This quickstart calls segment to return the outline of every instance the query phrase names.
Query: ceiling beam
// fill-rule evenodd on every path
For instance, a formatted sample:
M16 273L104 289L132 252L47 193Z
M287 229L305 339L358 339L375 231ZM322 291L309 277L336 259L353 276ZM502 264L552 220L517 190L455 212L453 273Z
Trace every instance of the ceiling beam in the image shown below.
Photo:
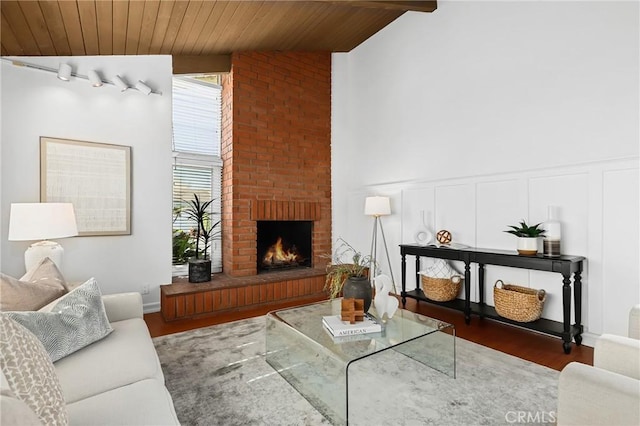
M396 1L388 0L390 1L364 0L351 1L339 0L315 0L321 2L352 6L353 7L367 8L406 11L412 11L425 12L429 13L435 11L437 7L437 0L419 1Z
M204 55L200 56L194 55L173 55L173 74L189 74L212 73L229 72L231 69L231 55Z

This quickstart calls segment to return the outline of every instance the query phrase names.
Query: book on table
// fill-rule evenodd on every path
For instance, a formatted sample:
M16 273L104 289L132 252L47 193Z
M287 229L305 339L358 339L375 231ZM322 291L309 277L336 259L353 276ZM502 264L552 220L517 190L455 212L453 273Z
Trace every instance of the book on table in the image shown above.
M330 316L323 316L322 321L325 328L334 336L346 336L371 333L381 332L382 328L381 324L371 316L365 314L363 321L359 321L354 324L350 324L349 321L342 321L340 315L332 315Z

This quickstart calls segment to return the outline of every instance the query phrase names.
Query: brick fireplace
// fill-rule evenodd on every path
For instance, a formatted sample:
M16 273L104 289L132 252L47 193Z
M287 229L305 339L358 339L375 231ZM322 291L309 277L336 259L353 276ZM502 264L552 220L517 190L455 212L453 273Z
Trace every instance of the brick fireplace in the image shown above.
M257 275L257 249L256 244L257 220L313 221L312 249L313 255L311 264L316 267L322 266L320 255L331 251L331 180L330 176L331 60L330 53L277 52L248 52L232 54L232 70L223 83L223 113L222 152L224 164L223 187L223 269L226 274L236 277Z
M243 52L232 54L232 70L223 80L222 107L222 157L224 162L222 184L223 275L203 284L180 283L161 287L162 312L165 320L211 315L216 312L272 303L323 297L325 259L320 256L331 252L331 161L330 138L331 100L331 56L329 52ZM258 258L257 235L258 221L298 221L311 223L311 248L309 267L298 270L276 271L258 274Z

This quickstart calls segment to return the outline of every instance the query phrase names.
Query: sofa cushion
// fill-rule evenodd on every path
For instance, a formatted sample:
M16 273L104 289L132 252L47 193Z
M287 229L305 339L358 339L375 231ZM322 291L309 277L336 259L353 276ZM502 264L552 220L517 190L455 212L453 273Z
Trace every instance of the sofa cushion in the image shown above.
M54 362L108 335L112 330L105 313L102 297L97 283L93 277L83 284L62 297L50 312L10 312L6 314L27 328L39 338L48 352L51 359Z
M159 380L147 379L125 386L73 403L68 406L70 420L70 424L87 426L94 425L159 425L179 425L170 394Z
M46 351L40 341L24 327L14 321L6 313L0 313L0 367L9 387L15 396L27 404L45 425L64 425L68 424L67 412L60 384L53 365Z
M164 383L164 379L157 355L146 325L143 319L136 318L112 323L113 331L109 336L89 346L54 363L66 401L70 403L147 378L155 378Z

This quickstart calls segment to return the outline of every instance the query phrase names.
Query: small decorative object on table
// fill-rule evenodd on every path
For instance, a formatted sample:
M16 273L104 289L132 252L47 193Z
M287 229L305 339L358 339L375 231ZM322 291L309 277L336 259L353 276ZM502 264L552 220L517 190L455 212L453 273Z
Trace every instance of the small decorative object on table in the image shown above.
M494 286L494 301L496 312L501 316L519 322L530 322L540 319L546 297L546 290L539 290L511 284L506 284L501 280L497 280Z
M362 334L381 332L382 328L381 324L370 316L365 315L362 321L352 324L347 321L343 321L339 315L332 315L330 316L323 316L322 321L324 328L333 336L348 336Z
M388 319L391 319L399 307L399 303L397 298L389 294L393 285L391 278L387 275L381 274L373 278L376 294L373 302L379 319L384 321L385 314Z
M452 241L452 235L450 231L446 230L441 230L437 232L436 237L437 241L441 244L445 244L443 245L450 244Z
M544 222L545 229L545 233L543 241L543 252L545 256L552 257L559 257L561 254L561 224L557 217L557 206L548 206L548 219Z
M463 277L459 274L450 266L446 260L442 259L435 259L432 265L419 272L421 276L423 292L428 299L441 302L454 300L460 291Z
M538 239L545 235L545 230L539 227L541 223L536 224L529 227L523 219L518 226L508 226L513 229L503 231L515 235L518 237L518 243L517 250L520 255L535 255L538 250Z
M363 321L364 317L364 299L344 298L341 302L341 321L349 321L351 325L358 321Z

